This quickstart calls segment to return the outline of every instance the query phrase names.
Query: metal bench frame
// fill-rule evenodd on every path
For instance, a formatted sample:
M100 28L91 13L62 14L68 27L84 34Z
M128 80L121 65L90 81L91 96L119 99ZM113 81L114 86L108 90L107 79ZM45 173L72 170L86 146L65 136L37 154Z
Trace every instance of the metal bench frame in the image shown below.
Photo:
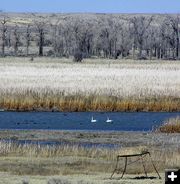
M112 178L115 173L119 174L122 168L118 168L118 165L120 164L118 164L120 160L120 158L125 158L125 163L124 168L122 173L121 178L122 179L126 171L127 167L127 165L129 165L138 161L141 160L141 162L143 166L144 172L146 177L148 177L144 161L144 157L149 156L151 162L153 167L157 174L160 180L161 178L161 177L154 164L152 160L152 158L150 152L143 152L138 154L124 155L118 155L117 158L116 165L114 170L110 178L111 180ZM137 160L132 162L128 164L128 158L130 158L131 157L140 157Z

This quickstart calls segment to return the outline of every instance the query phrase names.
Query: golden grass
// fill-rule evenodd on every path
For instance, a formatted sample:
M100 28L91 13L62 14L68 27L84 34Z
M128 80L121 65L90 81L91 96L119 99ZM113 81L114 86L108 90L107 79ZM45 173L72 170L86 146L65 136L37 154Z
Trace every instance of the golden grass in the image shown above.
M159 127L157 131L164 133L180 133L180 118L178 115L177 117L168 119L164 124Z
M79 96L81 95L71 96L56 95L54 96L44 95L39 94L39 96L37 95L30 94L27 92L26 94L22 95L7 96L1 97L0 104L0 108L7 110L22 111L55 111L53 110L60 111L71 111L75 112L82 111L129 111L133 112L144 111L153 111L155 112L160 111L171 112L180 111L180 99L167 98L151 99L119 99L115 97L107 96Z

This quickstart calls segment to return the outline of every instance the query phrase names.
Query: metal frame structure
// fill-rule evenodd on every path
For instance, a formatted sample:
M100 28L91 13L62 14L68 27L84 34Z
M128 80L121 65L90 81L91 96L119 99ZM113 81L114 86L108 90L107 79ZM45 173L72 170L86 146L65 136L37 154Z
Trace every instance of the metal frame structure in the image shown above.
M117 158L116 165L114 170L110 178L111 180L112 178L115 173L119 174L122 169L123 169L122 173L121 178L122 179L126 171L128 165L132 164L140 160L141 160L141 162L143 166L144 172L146 177L148 177L145 165L144 158L147 156L149 156L151 162L153 167L157 174L160 180L161 178L161 177L159 173L152 160L152 158L150 152L143 152L138 154L124 155L118 155ZM118 168L120 158L125 158L125 163L124 168ZM131 157L138 157L138 159L132 162L128 163L128 158L130 158Z

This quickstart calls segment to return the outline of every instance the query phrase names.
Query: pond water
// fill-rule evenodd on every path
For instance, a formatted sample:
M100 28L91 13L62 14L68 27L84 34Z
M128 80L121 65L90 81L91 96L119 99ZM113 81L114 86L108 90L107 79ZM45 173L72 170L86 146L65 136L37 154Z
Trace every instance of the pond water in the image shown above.
M58 112L0 112L0 129L41 129L48 130L46 129L55 130L78 130L101 131L149 131L163 123L167 119L173 117L180 116L180 112L175 113L157 112L135 112L131 113L123 112L106 112L108 113L100 112L70 112L66 113ZM97 121L96 123L91 123L91 119L92 115ZM107 117L113 120L113 123L106 123Z

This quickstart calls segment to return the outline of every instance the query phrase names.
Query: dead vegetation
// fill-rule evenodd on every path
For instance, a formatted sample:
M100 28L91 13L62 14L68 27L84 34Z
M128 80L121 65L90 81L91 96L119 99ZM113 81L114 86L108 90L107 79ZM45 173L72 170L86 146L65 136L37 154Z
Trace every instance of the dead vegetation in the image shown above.
M168 120L164 122L164 124L160 126L157 130L158 131L164 133L180 133L180 118L178 115L177 117L168 119Z
M133 62L125 63L122 61L112 61L109 69L109 60L87 60L82 64L77 63L73 64L67 59L63 60L42 58L36 58L36 62L31 62L25 58L16 58L12 63L11 58L4 58L0 63L0 109L19 111L165 111L167 112L180 111L180 95L178 85L180 84L179 75L180 66L178 62L161 63L155 62Z
M30 144L20 145L9 142L5 142L1 141L0 144L1 151L0 164L0 172L10 172L19 175L56 175L60 174L63 175L86 174L101 172L102 173L111 173L114 167L116 160L116 156L120 154L129 154L140 153L145 150L149 149L152 155L153 160L156 165L161 172L167 167L178 167L180 162L179 152L179 148L167 149L163 148L159 149L155 147L149 147L145 146L114 149L104 148L86 148L79 146L50 146L34 145ZM140 164L136 164L128 167L127 173L132 174L138 174L143 173L143 169ZM153 169L150 160L147 159L146 162L147 171L152 173ZM119 163L123 164L123 160Z

